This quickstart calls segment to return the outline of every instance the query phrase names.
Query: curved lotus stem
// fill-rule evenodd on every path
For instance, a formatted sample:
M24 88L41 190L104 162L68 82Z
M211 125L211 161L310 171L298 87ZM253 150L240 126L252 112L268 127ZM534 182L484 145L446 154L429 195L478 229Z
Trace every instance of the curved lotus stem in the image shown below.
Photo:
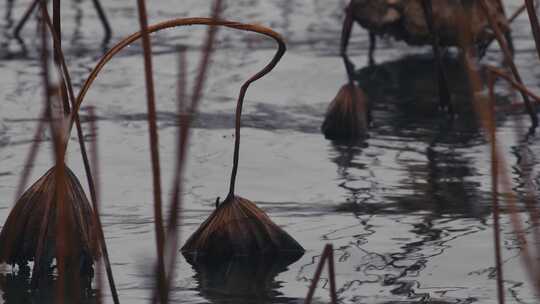
M280 34L264 26L252 24L246 24L238 22L222 20L214 20L210 18L178 18L149 26L148 31L150 33L156 32L165 29L190 25L209 25L222 26L245 31L259 33L275 40L278 45L278 49L270 62L262 69L242 84L237 102L235 124L235 144L229 194L228 196L234 195L234 188L237 172L239 155L240 135L241 115L243 103L249 85L269 73L277 64L285 52L286 48L284 41ZM141 38L142 35L140 31L123 39L109 50L100 60L91 72L81 89L77 97L75 105L73 109L73 113L77 113L83 101L86 94L99 73L108 62L118 53L124 48L135 41ZM69 132L71 129L74 121L72 116L69 126Z

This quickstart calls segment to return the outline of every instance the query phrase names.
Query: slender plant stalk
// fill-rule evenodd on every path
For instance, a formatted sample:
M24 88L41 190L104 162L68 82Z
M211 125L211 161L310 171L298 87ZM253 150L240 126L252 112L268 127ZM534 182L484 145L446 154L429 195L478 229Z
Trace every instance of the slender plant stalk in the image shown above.
M15 202L21 196L25 188L27 183L36 157L39 150L39 146L41 141L41 135L44 131L46 126L47 116L47 110L45 105L38 121L38 125L34 134L33 138L32 143L27 156L25 160L23 170L17 188L14 200ZM4 250L10 250L8 247Z
M505 297L503 277L504 277L503 273L501 247L500 214L498 197L499 195L498 185L499 173L499 163L496 149L497 145L496 130L495 105L494 85L495 81L494 77L490 77L489 83L490 113L489 112L490 120L488 123L490 124L489 132L491 157L491 171L492 193L493 226L496 272L497 286L498 304L505 304Z
M501 187L504 198L516 238L523 246L521 252L521 256L527 273L531 282L533 282L537 291L540 291L540 285L538 280L540 277L540 273L535 273L535 263L530 250L521 218L518 214L517 199L512 187L511 179L506 169L507 165L500 151L500 148L496 142L493 150L493 154L498 163L498 174L499 180L498 182ZM478 92L482 92L482 82L472 53L470 34L470 29L467 20L471 18L462 18L460 23L465 27L460 32L461 38L462 49L466 50L463 55L465 65L468 78L470 84L473 106L481 126L485 130L486 134L490 134L490 128L493 126L488 122L490 121L488 104L485 97Z
M54 137L58 138L54 140L55 146L56 161L55 176L56 182L55 186L56 208L56 254L58 273L57 298L59 304L65 303L64 295L65 295L66 271L67 257L71 255L68 252L71 244L72 236L67 234L70 230L69 224L67 220L69 216L65 201L65 179L65 169L64 165L65 155L62 145L58 140L64 140L63 131L65 131L62 123L60 123L57 132L52 133ZM58 53L61 52L61 10L60 0L53 0L53 28L51 37L55 35L58 39L53 45L53 56L55 64L59 66L59 58ZM62 100L65 113L69 115L70 107L65 86L65 82L60 82L57 97ZM44 4L42 7L42 19L46 15L47 9ZM46 22L42 20L42 31L46 32ZM63 123L63 112L58 119ZM54 124L54 117L50 122Z
M525 3L530 22L533 35L535 42L537 53L540 60L540 27L537 16L535 6L533 0L525 0Z
M517 68L514 62L506 40L503 35L497 23L492 14L491 8L490 7L485 0L479 0L483 10L488 20L490 25L494 32L497 40L503 52L506 61L509 65L512 72L516 81L523 84L521 77ZM527 111L532 121L532 126L531 130L534 130L538 125L538 118L536 114L535 106L530 101L527 95L521 93L522 97L525 103Z
M77 133L81 154L85 170L86 176L94 211L98 209L97 204L98 199L96 187L94 181L85 143L81 123L79 117L78 111L74 111L71 113L76 125ZM106 242L102 226L100 216L94 217L97 230L96 232L99 238L100 247L102 252L109 285L114 303L119 304L120 302L114 279ZM75 108L76 102L70 74L61 47L55 47L55 51L60 65L62 78L67 87L67 91L71 102L71 107ZM46 9L44 13L46 23L50 31L55 45L59 45L59 40L53 28L52 21ZM64 151L67 149L67 138L65 138Z
M161 183L161 176L159 162L159 148L156 118L155 95L154 91L151 44L149 35L146 9L144 0L138 0L139 19L141 27L145 72L147 100L151 160L152 164L153 182L155 228L158 264L157 280L156 285L159 291L161 303L167 303L166 283L164 261L164 242L165 244L162 210Z
M14 29L14 37L21 39L20 34L20 32L35 9L42 0L33 0L33 2L29 5L20 21L17 24Z
M326 262L328 263L328 267L330 286L330 295L332 304L337 304L337 296L335 282L334 264L333 253L333 248L331 244L327 244L324 248L322 253L313 278L310 285L304 304L308 304L312 303L313 296L316 289L322 273L323 268Z
M513 87L518 90L523 94L526 94L535 100L536 103L540 103L540 96L536 94L529 89L527 87L520 83L515 81L512 77L500 69L497 68L489 65L486 66L489 72L498 78L502 78L508 82Z
M521 5L510 17L509 19L508 17L508 22L511 23L525 11L526 7L526 5Z
M102 42L106 43L109 41L112 35L112 32L110 24L103 8L99 0L92 0L93 3L99 18L100 18L102 24L104 29L105 35Z
M104 28L105 36L103 40L105 44L111 39L112 33L111 27L104 10L99 0L92 0L93 3L99 18ZM26 24L31 15L41 1L45 0L33 0L32 2L25 11L19 22L17 24L14 29L13 36L20 40L21 40L20 32ZM53 1L53 6L60 5L54 2Z
M91 134L93 135L93 140L90 149L90 153L92 165L92 169L94 177L96 178L94 188L95 186L95 200L93 206L94 214L95 221L98 226L98 232L102 230L100 218L100 191L98 179L100 175L99 169L98 144L98 126L96 120L95 110L92 106L88 108L88 113L89 117ZM103 278L102 269L102 263L100 259L96 265L96 271L97 299L97 303L100 304L102 303Z
M51 126L52 126L51 103L51 95L52 89L50 85L48 63L49 56L47 43L48 41L44 23L42 27L40 27L41 33L41 57L42 79L44 87L45 97L44 104L46 116L46 120L51 121ZM47 200L45 208L44 216L42 219L38 239L38 243L34 260L32 279L32 287L37 287L39 280L39 276L41 268L41 260L46 237L51 208L51 200ZM51 130L54 139L55 134L54 130ZM45 8L45 4L42 2L42 8ZM56 147L55 143L54 147Z
M194 115L197 111L202 95L207 72L210 66L210 59L214 49L213 47L217 30L217 26L211 25L208 30L205 44L203 48L201 60L190 103L186 106L186 88L187 64L185 50L181 50L179 56L178 102L179 102L178 112L180 130L178 140L177 153L178 157L173 184L173 194L171 202L171 212L168 223L167 238L166 238L169 250L168 254L169 260L167 264L169 271L166 284L167 300L169 297L170 287L174 279L176 258L179 244L178 227L180 219L179 214L182 202L181 193L181 179L184 169L190 133L189 131ZM222 11L222 0L215 0L212 10L212 20L217 21Z

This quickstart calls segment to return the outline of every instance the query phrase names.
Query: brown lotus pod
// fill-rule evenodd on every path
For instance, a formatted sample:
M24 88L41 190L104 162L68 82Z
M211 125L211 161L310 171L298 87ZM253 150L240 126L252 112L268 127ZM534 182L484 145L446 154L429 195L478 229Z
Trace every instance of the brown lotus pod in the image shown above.
M209 217L193 234L187 241L181 250L189 263L194 264L202 260L215 261L229 259L233 257L249 257L265 255L271 255L288 259L301 256L304 252L303 247L286 232L274 223L266 214L251 201L237 196L230 195L226 200L217 207Z
M361 89L354 85L348 84L342 86L336 96L330 104L327 111L321 130L327 139L353 139L365 136L368 128L367 107L367 97Z
M34 261L36 257L41 228L45 221L47 224L47 228L40 262L43 267L48 267L52 260L56 255L57 227L57 212L58 204L56 194L57 175L55 167L50 169L27 190L22 195L16 203L9 215L0 233L0 262L23 265L30 261ZM93 261L99 256L99 248L97 240L93 210L78 179L68 167L64 165L64 185L60 188L65 190L64 196L65 216L63 224L65 228L64 234L67 238L60 241L64 243L67 261L78 261L80 266L91 266ZM50 209L46 215L47 205ZM49 218L44 221L44 216Z

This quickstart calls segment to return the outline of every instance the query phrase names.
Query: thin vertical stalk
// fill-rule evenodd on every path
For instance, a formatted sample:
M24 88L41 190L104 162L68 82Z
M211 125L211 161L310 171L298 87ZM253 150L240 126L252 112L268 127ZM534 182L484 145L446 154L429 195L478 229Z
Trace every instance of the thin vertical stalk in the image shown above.
M33 2L29 5L20 21L17 23L14 29L14 37L21 39L20 38L20 32L28 20L31 15L38 5L42 0L33 0Z
M41 33L41 58L42 78L44 89L44 94L45 98L44 103L46 120L51 121L51 90L49 78L48 59L49 57L47 41L47 36L43 20L43 26L40 27ZM39 276L41 268L41 259L46 237L51 208L51 200L47 200L44 215L41 222L34 262L32 277L32 287L37 287L39 280ZM43 1L41 4L44 9L45 5ZM54 132L51 132L53 136L54 139Z
M335 278L333 252L333 248L331 244L327 244L324 248L322 253L313 278L310 285L304 304L309 304L312 302L313 296L318 284L325 262L329 263L328 264L328 268L330 285L330 295L332 304L337 304L337 296L335 286Z
M96 205L98 200L96 187L94 181L85 143L82 128L79 117L78 110L74 110L71 113L76 125L78 139L82 158L90 193L93 209L97 209ZM98 231L96 232L99 238L100 247L102 252L109 285L114 303L119 304L119 299L113 274L107 247L101 223L100 217L97 215L96 224ZM55 51L60 65L62 78L67 87L68 94L71 102L71 107L75 109L76 103L76 99L73 90L70 74L61 47L55 47ZM59 40L53 28L52 22L47 10L45 9L44 14L45 21L50 30L53 41L55 45L59 45ZM64 143L64 154L67 147L67 137Z
M526 5L522 5L508 18L508 22L511 23L525 11L526 7Z
M27 183L38 151L41 140L41 135L44 131L46 126L47 116L46 109L45 105L38 121L38 125L34 134L33 138L32 143L27 156L25 160L23 170L17 188L15 196L15 202L21 196Z
M105 43L107 43L110 39L112 35L112 32L111 27L107 18L104 10L99 0L92 0L94 6L104 28L105 34L103 41Z
M495 67L487 65L486 67L489 71L494 76L502 78L508 82L513 88L518 90L524 94L526 94L535 100L536 104L540 102L540 96L536 94L530 90L525 86L522 84L517 82L510 76L501 70Z
M93 206L94 216L95 222L98 230L95 236L99 235L99 231L102 231L100 216L100 192L99 183L98 179L100 175L99 169L98 146L98 126L96 120L95 110L92 106L88 108L88 112L90 125L90 132L93 136L93 140L90 149L90 153L92 165L93 176L96 178L94 186L95 188L95 198ZM102 304L102 300L103 292L102 294L103 286L102 263L100 259L97 263L96 267L97 301L98 304Z
M488 122L491 126L489 131L491 158L491 172L492 194L493 226L496 273L497 286L498 304L505 304L505 294L504 289L502 259L501 255L500 218L500 214L498 198L499 192L498 188L499 170L499 166L498 157L496 149L497 145L495 111L495 107L494 84L495 80L493 76L489 76L489 85L490 115L490 121Z
M157 287L160 292L160 303L167 303L167 299L164 263L164 233L162 213L161 178L159 163L159 148L156 119L155 97L152 70L152 57L151 44L148 29L148 24L145 4L145 0L138 0L139 21L140 21L142 41L144 55L145 77L146 81L147 101L149 130L151 158L153 177L154 208L156 243L158 259Z
M533 271L535 263L531 254L522 221L518 214L517 201L515 194L513 191L510 177L506 169L507 165L504 158L500 158L501 152L497 144L495 143L494 153L498 162L498 172L499 180L498 182L502 189L510 218L517 239L523 246L521 252L521 257L530 280L535 284L535 288L540 292L540 286L538 282L539 275ZM470 30L470 23L469 25L470 16L463 16L460 24L464 27L461 31L461 44L463 51L463 58L471 91L472 101L474 109L478 117L479 122L486 134L490 134L489 114L490 110L488 110L485 96L481 95L482 87L482 82L478 72L478 68L476 63L472 58L476 57L472 54Z
M482 7L491 27L496 35L496 38L503 52L506 61L509 65L512 72L517 82L523 84L521 77L517 68L514 62L506 40L505 40L497 23L492 14L490 7L485 0L479 0ZM521 93L523 99L525 103L527 111L532 121L532 126L531 130L534 130L538 125L538 118L536 114L535 106L530 101L526 94Z
M53 31L58 39L55 42L53 46L54 52L54 61L57 66L60 66L59 50L61 50L61 39L62 35L61 26L61 9L60 0L52 0L53 15L52 19L53 27ZM65 82L60 82L60 95L63 102L64 110L66 115L70 113L70 106L67 93Z
M533 0L525 0L525 3L530 22L533 35L535 42L537 53L540 60L540 27L535 7Z
M183 173L189 138L190 134L189 130L193 119L193 115L197 112L198 106L201 100L207 73L210 65L210 61L217 32L217 25L211 24L208 30L205 43L202 52L201 62L199 64L199 72L196 78L190 103L186 106L186 89L187 63L185 50L181 50L179 56L178 103L179 101L178 111L180 131L179 133L177 151L178 158L173 183L173 194L171 202L171 212L168 223L167 243L169 244L169 255L170 259L167 264L169 271L166 280L166 289L167 295L170 291L170 285L174 278L175 272L176 253L178 249L179 242L177 229L179 221L179 212L181 208L181 177ZM222 0L216 0L213 5L211 14L213 22L217 21L222 11Z

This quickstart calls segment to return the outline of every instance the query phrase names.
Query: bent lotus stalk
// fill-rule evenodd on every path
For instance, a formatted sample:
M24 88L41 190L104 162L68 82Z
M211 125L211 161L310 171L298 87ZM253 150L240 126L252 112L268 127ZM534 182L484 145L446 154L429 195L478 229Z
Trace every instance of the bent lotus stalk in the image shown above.
M249 227L251 222L260 223L253 226L259 232L246 236L244 249L252 255L266 253L284 253L298 257L305 251L297 242L284 231L276 225L259 209L252 203L245 199L235 196L234 189L239 157L241 113L244 98L250 84L264 76L272 70L285 52L286 47L280 35L272 30L263 26L223 20L215 21L211 18L181 18L167 21L154 25L148 26L148 33L153 33L165 29L190 25L210 25L221 26L244 31L259 33L275 40L278 45L278 49L270 63L249 79L242 85L238 99L236 111L235 135L235 146L229 194L222 204L214 212L209 219L214 218L216 214L224 212L230 218L242 219L243 223ZM77 102L73 110L78 111L86 94L104 66L117 54L128 45L141 38L142 32L137 32L123 39L109 50L100 60L93 69L83 85L77 98ZM220 238L220 234L215 231L205 230L204 227L210 227L222 229L228 229L226 226L204 225L187 241L181 251L186 254L212 255L212 252L207 252L206 247L201 245L213 242L228 241L228 238ZM255 238L263 234L267 240L273 242L273 245L262 246ZM238 211L242 212L249 210L248 216L234 217L233 214ZM204 235L205 242L194 242L192 241ZM188 244L199 244L198 247L192 247ZM69 125L71 129L74 122L73 118ZM232 221L225 221L221 224L227 224ZM216 218L224 218L220 216Z

